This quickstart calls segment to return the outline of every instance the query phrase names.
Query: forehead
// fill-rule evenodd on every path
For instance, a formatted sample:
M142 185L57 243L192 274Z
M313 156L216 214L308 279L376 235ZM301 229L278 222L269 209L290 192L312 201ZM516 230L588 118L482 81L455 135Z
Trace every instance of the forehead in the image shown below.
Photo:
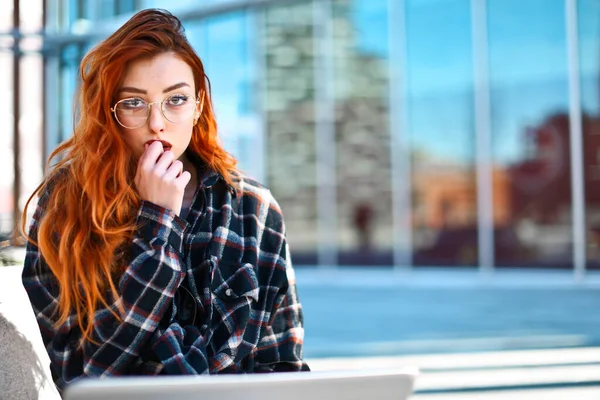
M126 68L122 86L131 86L146 90L150 90L154 89L161 90L176 83L185 82L189 84L192 89L194 88L194 79L193 72L190 66L173 53L164 53L152 58L136 60L131 62Z

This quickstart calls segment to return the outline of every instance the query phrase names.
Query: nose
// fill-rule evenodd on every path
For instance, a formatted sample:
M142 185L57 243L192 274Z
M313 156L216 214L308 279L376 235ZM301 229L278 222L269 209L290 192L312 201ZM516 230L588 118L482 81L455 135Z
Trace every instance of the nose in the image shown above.
M151 131L156 134L163 132L165 127L164 118L160 109L160 103L152 103L148 105L150 107L148 120L148 124Z

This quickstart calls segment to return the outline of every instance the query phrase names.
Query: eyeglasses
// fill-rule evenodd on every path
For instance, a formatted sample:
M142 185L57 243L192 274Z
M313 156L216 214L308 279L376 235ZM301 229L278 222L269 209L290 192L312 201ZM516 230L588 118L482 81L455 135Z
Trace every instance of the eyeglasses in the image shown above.
M153 102L149 103L144 100L137 97L126 98L119 101L111 108L111 112L113 112L118 123L125 128L130 129L134 129L139 128L145 125L150 115L150 108L154 105L159 105L162 114L165 119L173 123L180 123L190 119L194 114L201 99L191 98L187 95L177 94L168 97L159 102ZM200 113L202 112L203 102L203 95Z

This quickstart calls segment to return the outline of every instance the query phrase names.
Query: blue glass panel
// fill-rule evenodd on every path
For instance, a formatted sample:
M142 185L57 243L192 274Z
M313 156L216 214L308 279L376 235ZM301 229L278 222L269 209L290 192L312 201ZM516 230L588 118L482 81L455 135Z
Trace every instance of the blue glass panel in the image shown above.
M264 108L266 140L265 151L267 184L284 211L292 256L296 264L314 264L320 239L318 234L316 156L316 135L315 74L313 8L313 2L282 4L267 9L261 16L263 23L259 29L264 33L256 39L263 43L264 51L260 53L264 67L261 76L264 81Z
M586 230L588 268L600 269L600 114L600 2L593 0L579 0L578 5L580 87L581 93L582 122L584 149L585 196L586 204Z
M333 76L335 147L336 168L335 173L337 182L336 201L337 220L335 228L339 263L343 265L391 265L393 261L393 219L391 213L392 208L391 163L389 118L388 9L386 0L334 0L332 10L333 44L330 54L333 60Z
M211 82L213 99L220 134L225 146L238 160L240 169L259 180L263 179L262 163L260 114L252 106L257 95L254 89L255 83L255 54L249 52L250 43L254 43L255 39L249 35L248 25L252 17L244 13L238 13L212 19L206 21L205 40L202 46L202 52L206 72Z
M570 267L572 259L571 193L568 106L568 82L565 13L565 1L558 0L490 0L488 10L492 126L495 179L494 186L495 224L504 233L496 237L496 261L499 266L512 265L525 266Z
M77 83L80 58L78 46L71 44L64 48L61 54L60 70L59 117L59 143L72 135L73 129L73 105L74 95Z
M478 260L477 200L474 162L475 152L472 29L470 6L469 0L438 0L434 1L412 0L406 2L406 13L407 69L403 82L406 87L407 132L400 133L410 136L412 180L413 262L417 265L448 265L475 266Z

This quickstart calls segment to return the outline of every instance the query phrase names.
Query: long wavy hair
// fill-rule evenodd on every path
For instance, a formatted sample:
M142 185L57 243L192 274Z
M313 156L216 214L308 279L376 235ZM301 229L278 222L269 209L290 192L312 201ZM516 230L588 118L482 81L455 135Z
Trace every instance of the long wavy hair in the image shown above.
M115 284L126 263L125 251L135 229L135 218L141 201L133 183L136 161L122 138L121 129L110 110L129 64L137 60L151 58L166 52L172 52L192 68L197 92L202 89L205 94L204 105L198 123L194 126L191 141L187 152L200 158L232 185L236 160L220 146L210 95L210 84L205 74L203 64L187 40L180 20L165 10L147 9L136 14L113 34L90 51L81 61L74 130L73 135L54 150L48 160L48 174L29 199L24 209L21 228L27 240L37 246L44 260L58 282L60 291L56 325L64 323L74 309L82 334L82 343L86 340L92 341L94 314L99 306L109 307L117 318L121 319L123 309L110 308L113 300L120 298ZM45 204L45 211L39 218L37 241L25 234L25 222L29 204L37 194ZM51 160L57 160L51 168Z

